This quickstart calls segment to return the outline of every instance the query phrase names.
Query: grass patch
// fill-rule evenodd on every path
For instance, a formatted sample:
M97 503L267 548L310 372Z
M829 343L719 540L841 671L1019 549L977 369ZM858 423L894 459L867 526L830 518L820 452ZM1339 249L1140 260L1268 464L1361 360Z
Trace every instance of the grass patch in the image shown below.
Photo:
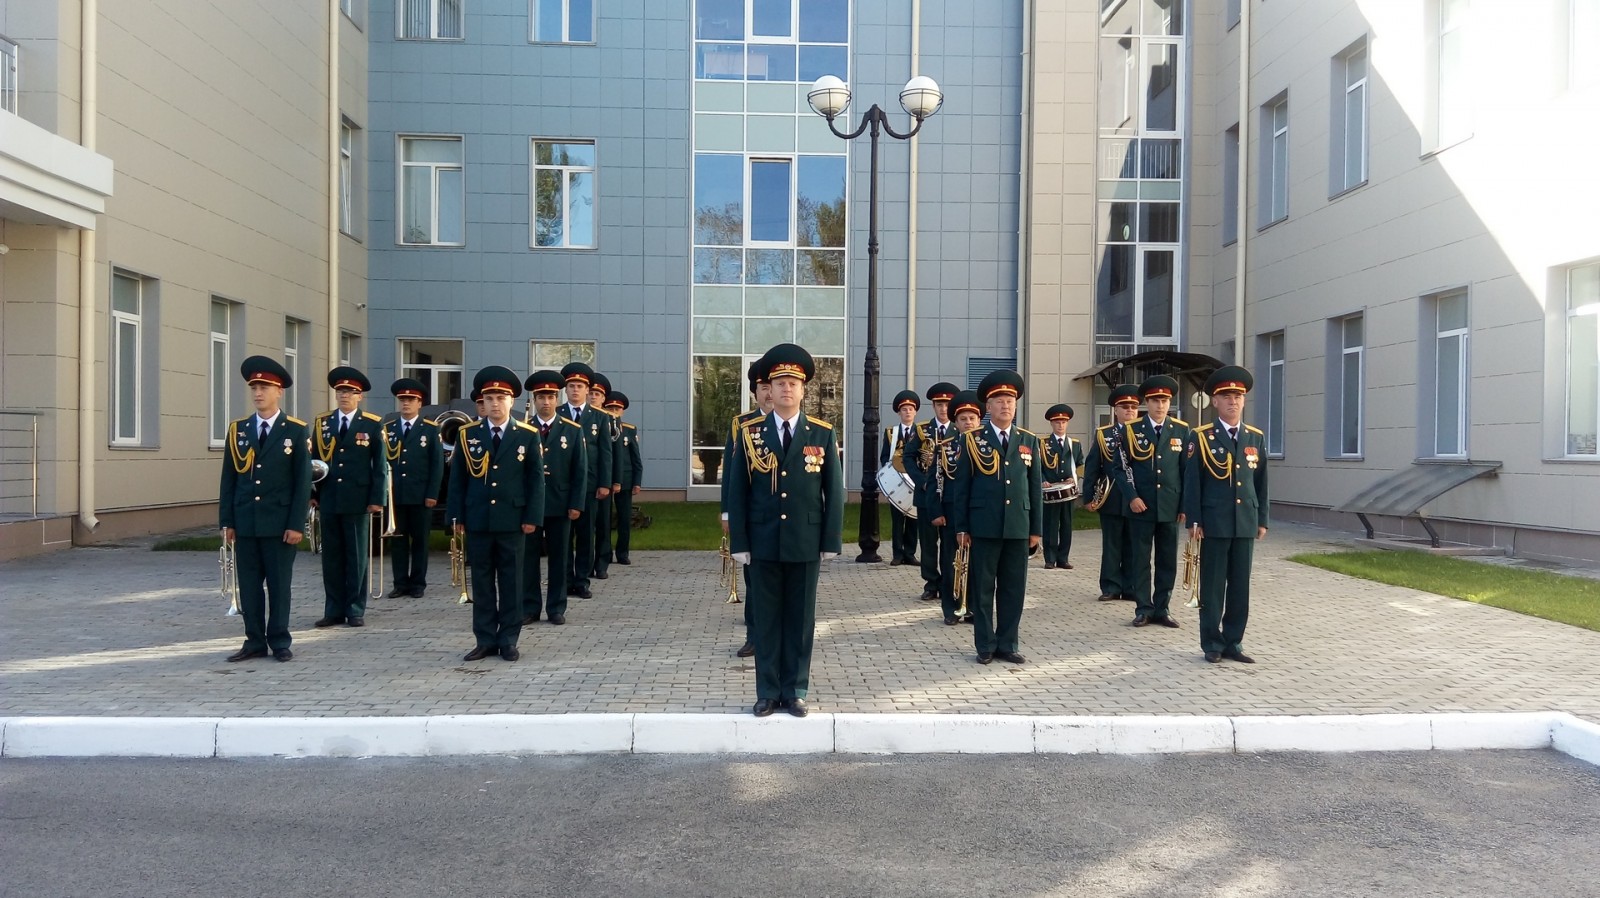
M1355 577L1420 590L1593 630L1600 631L1600 581L1552 573L1504 567L1417 552L1376 550L1294 555L1287 560Z
M220 548L222 540L220 535L207 535L205 536L191 536L170 538L158 541L153 547L153 551L204 551L215 552Z

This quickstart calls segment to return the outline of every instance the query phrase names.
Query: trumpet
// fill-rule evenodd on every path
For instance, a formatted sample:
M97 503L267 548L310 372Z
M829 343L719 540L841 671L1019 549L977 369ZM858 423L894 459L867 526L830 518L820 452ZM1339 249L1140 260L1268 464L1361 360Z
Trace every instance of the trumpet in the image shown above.
M1183 563L1182 588L1189 591L1189 599L1184 605L1188 608L1199 608L1199 596L1201 555L1200 551L1201 539L1193 528L1190 528L1190 538L1183 549Z
M451 522L448 554L450 567L451 585L461 590L457 604L471 604L472 600L469 593L469 575L464 556L463 537L456 532L454 519Z
M968 614L967 600L970 565L970 546L959 546L956 551L953 564L953 590L954 598L960 603L954 615L959 618Z
M220 571L220 595L230 603L226 614L234 617L241 613L236 555L236 546L228 541L224 529L222 542L219 548L218 560Z
M734 604L743 602L738 594L738 564L732 556L730 549L730 542L728 536L722 536L720 547L721 568L719 584L727 589L727 598L724 604Z
M391 469L386 479L386 502L384 510L380 515L380 520L384 525L384 530L380 533L377 541L376 554L377 571L374 590L369 596L374 599L382 598L384 594L384 543L386 539L399 535L395 513L395 498L393 492L393 473Z

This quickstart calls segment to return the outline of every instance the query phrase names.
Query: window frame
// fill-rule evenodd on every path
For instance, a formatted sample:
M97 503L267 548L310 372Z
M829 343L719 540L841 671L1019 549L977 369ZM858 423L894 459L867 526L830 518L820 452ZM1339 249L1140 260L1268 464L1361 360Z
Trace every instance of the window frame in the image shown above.
M1267 179L1261 190L1259 213L1262 221L1257 230L1263 230L1289 218L1289 95L1285 91L1261 106L1262 126L1261 130L1260 153L1264 158L1260 160L1258 177ZM1278 110L1283 112L1281 127L1278 121ZM1280 178L1278 168L1280 160L1282 164L1282 173Z
M1285 377L1286 371L1286 331L1281 330L1262 335L1262 354L1266 361L1266 377L1264 427L1269 458L1281 459L1285 456L1287 404Z
M396 135L396 242L398 246L421 247L465 247L467 221L466 210L468 189L465 176L466 154L465 136L457 134L427 134L401 133ZM430 169L431 198L431 240L427 242L406 241L405 226L407 215L405 192L405 174L408 167L425 168ZM440 183L439 173L442 169L459 171L461 176L460 228L462 240L458 242L443 242L438 240L440 217L439 189ZM428 162L410 162L405 159L406 142L412 140L430 140L454 142L460 146L460 162L455 164Z
M208 446L213 449L222 448L226 443L226 427L232 419L233 405L231 374L233 366L233 347L235 303L213 293L207 306L208 316L208 346L209 400L207 409L208 423ZM220 308L228 331L217 331L215 324L215 315ZM217 351L221 346L222 358L218 360Z
M404 6L407 0L396 0L395 36L396 40L422 41L465 41L466 6L467 0L454 0L457 7L459 35L451 37L440 36L440 27L444 5L452 0L425 0L429 7L429 34L423 37L404 34L406 19Z
M754 154L746 153L744 157L743 200L744 205L743 224L743 247L747 249L791 249L796 247L797 239L798 165L798 154L768 153ZM787 166L788 188L784 205L787 222L787 238L779 241L755 239L753 235L756 217L754 204L755 186L755 169L758 164L767 165L780 163Z
M1470 0L1429 0L1426 12L1428 25L1431 29L1425 52L1426 109L1423 156L1430 156L1471 138L1474 132L1472 69L1471 65L1472 13ZM1446 44L1453 39L1459 40L1459 72L1447 72L1445 67L1450 56L1446 51ZM1457 23L1447 26L1447 5L1458 2L1462 4L1463 15ZM1447 130L1446 109L1461 113L1462 122L1449 121ZM1460 110L1453 108L1459 102Z
M597 139L555 138L533 137L529 143L529 249L541 251L562 250L598 250L601 224L599 216L600 195L598 182L599 144ZM558 171L562 173L561 185L562 243L554 245L538 244L537 239L537 204L538 176L541 171ZM569 242L571 234L568 200L572 174L586 172L591 176L593 209L592 243L587 244L574 244ZM578 144L591 146L595 162L590 166L542 164L537 162L538 152L537 147L541 144Z
M1429 457L1445 459L1463 459L1469 457L1471 356L1471 312L1469 291L1464 288L1440 292L1430 296L1429 318L1433 323L1433 348L1430 378L1433 390L1433 405L1429 416L1433 423L1431 452ZM1458 340L1455 357L1459 365L1459 381L1453 397L1458 407L1458 417L1455 435L1458 445L1458 452L1440 452L1441 431L1439 427L1440 413L1447 398L1441 386L1441 366L1445 357L1444 346L1447 340ZM1442 329L1439 319L1444 303L1459 297L1465 306L1466 323L1459 328Z
M354 209L355 181L355 152L357 126L347 117L341 117L340 126L340 233L353 238L356 236Z
M402 336L395 339L395 368L398 377L412 377L423 382L431 405L442 405L467 396L470 385L465 377L466 365L466 339L456 337L432 337ZM462 361L456 363L416 363L408 361L408 344L455 344L458 350L456 354ZM440 376L456 373L461 395L447 395L440 385Z
M1579 318L1600 319L1600 260L1570 266L1562 271L1561 283L1564 288L1564 331L1562 344L1565 381L1562 399L1562 413L1561 458L1589 461L1600 460L1600 440L1590 452L1574 452L1573 398L1574 384L1574 349L1572 342L1574 320ZM1595 291L1587 303L1575 304L1574 274L1592 270ZM1590 410L1595 423L1600 425L1600 377L1596 377L1586 385L1595 395L1595 408ZM1600 337L1600 320L1596 324L1597 337ZM1600 370L1600 358L1594 362ZM1595 343L1600 348L1600 338Z
M285 346L284 351L285 365L295 385L307 383L307 373L304 367L308 361L305 355L306 341L309 330L309 322L290 316L285 316ZM288 413L297 417L307 417L302 412L299 400L300 394L291 387L284 394L283 408Z
M571 10L572 0L560 0L562 14L561 33L561 40L546 40L539 37L540 12L541 0L529 0L529 43L554 46L565 45L591 46L597 44L598 10L598 0L590 0L590 38L586 40L574 40L571 36Z
M360 352L361 335L351 331L341 330L339 341L339 351L340 357L337 364L347 366L354 364L358 357Z
M1370 178L1370 88L1371 58L1368 39L1364 36L1334 58L1334 95L1331 104L1329 186L1330 199L1365 185ZM1363 74L1352 82L1350 75L1352 62L1359 57L1362 62ZM1358 170L1353 178L1350 170L1352 158L1358 163ZM1359 100L1353 103L1351 94L1359 90ZM1357 119L1358 129L1352 129L1352 115ZM1352 148L1352 135L1358 139Z
M1222 206L1223 212L1220 223L1222 247L1237 243L1243 219L1238 187L1238 173L1241 148L1239 122L1223 131L1223 189Z
M1338 318L1340 358L1339 370L1340 380L1338 419L1338 457L1347 459L1364 457L1364 431L1365 362L1366 326L1364 313L1357 313ZM1346 414L1352 404L1354 405L1354 450L1346 448L1347 440L1353 435L1345 431ZM1360 322L1362 331L1359 343L1354 346L1349 345L1349 329L1352 322ZM1348 395L1346 376L1353 365L1356 378L1354 396Z
M144 345L145 291L144 279L130 273L113 269L112 282L110 362L110 444L115 447L134 447L143 445L144 381L145 349ZM132 404L133 433L124 435L119 429L122 409L122 386L121 330L124 325L132 328L134 350ZM115 293L116 283L119 278L132 282L135 290L136 309L133 313L116 309Z

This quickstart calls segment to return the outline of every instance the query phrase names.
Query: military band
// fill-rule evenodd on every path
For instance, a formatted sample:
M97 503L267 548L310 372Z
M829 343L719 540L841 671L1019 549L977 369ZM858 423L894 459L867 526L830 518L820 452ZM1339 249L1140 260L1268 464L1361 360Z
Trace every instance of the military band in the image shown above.
M955 607L948 588L949 572L944 559L954 557L953 533L948 524L934 525L941 503L941 482L934 464L939 445L953 439L956 427L951 420L950 403L959 391L954 384L941 380L929 388L926 394L933 412L932 418L917 425L902 450L903 465L913 481L914 503L918 511L917 528L921 554L922 601L939 601L947 610ZM947 552L943 544L952 540Z
M507 368L489 365L475 375L473 399L482 399L486 416L458 433L459 445L451 460L447 516L465 537L466 561L470 569L474 647L463 659L470 662L496 655L506 662L518 661L522 611L523 563L526 537L544 523L545 482L540 431L512 417L512 404L521 391L519 379ZM551 561L565 562L564 554Z
M1044 569L1073 569L1069 560L1073 530L1072 523L1074 500L1065 492L1068 484L1080 488L1084 462L1082 445L1068 434L1067 430L1074 413L1071 405L1057 404L1047 409L1046 416L1052 433L1041 442L1044 489L1056 488L1064 498L1044 504L1043 545Z
M385 453L391 473L393 511L397 534L388 544L392 559L393 586L387 597L422 597L426 591L432 516L444 475L444 452L437 423L421 416L421 409L427 400L425 386L415 378L400 378L390 388L397 401L399 416L383 426Z
M219 518L224 541L234 546L239 607L246 635L241 649L226 658L227 662L240 662L272 655L276 661L287 662L293 658L289 621L292 568L303 534L311 491L310 432L305 423L281 411L282 392L294 383L284 365L263 356L250 356L241 365L241 374L248 386L255 414L230 423L219 488Z
M1102 478L1108 478L1110 488L1098 510L1102 537L1099 602L1133 598L1132 579L1128 566L1132 550L1129 506L1135 495L1135 488L1126 448L1126 426L1137 417L1140 399L1136 385L1121 385L1113 389L1110 396L1114 421L1095 430L1093 445L1086 451L1085 487L1094 491Z
M910 440L921 401L914 391L903 390L894 397L893 408L900 422L885 427L880 444L879 466L889 465L899 475L908 474L903 450ZM891 503L889 509L891 523L890 534L890 566L916 563L918 536L917 519L906 515Z
M600 472L601 481L606 487L609 496L596 502L594 525L593 561L591 565L591 578L596 579L608 579L613 556L611 538L613 499L618 486L616 482L616 449L620 436L615 416L605 408L611 389L609 378L596 370L591 381L588 399L590 408L600 413L603 425L599 436L609 444L610 465Z
M730 464L734 454L735 446L740 437L742 426L770 414L772 407L771 385L766 380L765 358L752 362L746 373L746 377L754 408L735 417L732 421L722 456L724 461L723 474L720 480L720 501L722 528L725 537L729 535L728 492ZM747 601L741 603L745 633L744 641L734 654L740 658L752 657L755 653L752 604ZM741 564L745 595L750 595L750 567Z
M956 492L953 485L957 463L965 449L965 442L958 435L976 433L981 426L984 406L975 390L964 390L955 393L949 402L951 435L942 439L938 447L935 490L939 497L937 522L941 535L939 542L941 579L939 596L943 621L948 627L960 623L974 624L976 618L970 608L962 609L963 602L958 597L958 586L964 594L970 595L970 571L957 572L955 560L958 549L954 523L955 517L954 507Z
M606 409L618 422L618 439L614 449L614 491L613 496L615 528L615 541L612 547L612 557L617 564L632 565L630 557L633 501L642 489L644 467L637 426L622 420L631 403L624 393L613 391L608 399Z
M1184 450L1184 512L1187 524L1200 539L1200 643L1205 660L1214 664L1225 658L1248 665L1255 661L1241 649L1249 615L1250 583L1255 542L1265 537L1269 524L1269 508L1266 441L1262 431L1241 422L1247 394L1254 384L1250 371L1238 366L1223 366L1209 377L1205 386L1217 415L1217 422L1196 427Z
M582 514L573 523L572 548L568 554L568 595L582 598L591 598L591 580L596 554L596 520L599 514L599 503L610 495L610 474L612 463L612 444L610 440L610 419L602 412L589 404L589 389L596 373L584 362L571 362L561 369L568 402L559 406L559 413L581 426L586 441L587 465L585 500Z
M388 466L381 417L360 409L360 402L372 386L363 372L349 366L339 366L328 372L328 383L335 391L337 408L318 417L312 430L316 457L328 465L328 474L316 485L315 498L322 524L322 569L325 600L323 617L314 623L319 629L339 624L363 627L368 598L373 515L386 511Z
M1180 625L1169 615L1170 601L1177 574L1177 559L1183 488L1183 452L1191 433L1187 423L1168 414L1179 384L1169 376L1157 375L1148 378L1138 387L1146 413L1126 426L1124 442L1135 481L1135 496L1129 504L1129 528L1131 547L1127 569L1137 607L1131 625L1138 628L1154 623L1175 629Z
M536 430L543 450L544 514L541 528L526 536L523 563L523 627L544 618L554 625L565 625L568 602L567 582L569 567L566 560L572 525L581 517L588 491L588 447L579 424L557 413L564 379L554 370L540 370L529 377L524 385L531 395L533 414L527 423ZM541 581L541 557L546 559L547 584Z

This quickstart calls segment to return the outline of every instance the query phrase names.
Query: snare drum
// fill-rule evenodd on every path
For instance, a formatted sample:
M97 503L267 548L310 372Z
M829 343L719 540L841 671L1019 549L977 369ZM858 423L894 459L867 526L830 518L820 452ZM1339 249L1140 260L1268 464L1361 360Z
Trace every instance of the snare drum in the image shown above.
M1073 480L1055 484L1047 484L1043 489L1043 504L1058 504L1073 501L1079 497L1079 487L1077 482Z
M909 475L904 472L895 470L892 462L882 466L877 473L876 479L881 493L895 508L908 518L917 518L917 512L915 504L915 487Z

